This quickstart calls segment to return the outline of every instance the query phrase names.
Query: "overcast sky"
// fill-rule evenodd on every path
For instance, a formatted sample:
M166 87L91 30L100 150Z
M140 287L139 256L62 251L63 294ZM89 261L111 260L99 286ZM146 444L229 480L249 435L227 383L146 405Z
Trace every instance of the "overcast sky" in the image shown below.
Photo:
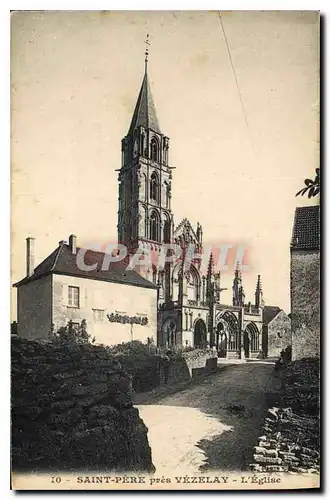
M80 244L89 241L116 241L117 207L117 170L121 165L121 139L127 132L143 76L145 34L150 33L149 75L161 129L170 139L170 160L174 170L172 186L172 206L176 225L186 216L195 226L198 220L203 226L205 242L245 243L249 251L250 270L243 275L247 300L253 300L257 274L261 273L265 300L268 305L279 305L289 312L289 247L295 206L312 203L306 198L294 198L306 177L312 177L318 164L319 147L318 112L318 13L307 12L223 12L222 17L246 113L246 123L217 12L24 12L12 15L12 282L25 276L25 237L36 237L36 264L42 261L62 240L75 233ZM231 287L232 272L222 274L223 286ZM223 292L222 302L231 303L231 291Z

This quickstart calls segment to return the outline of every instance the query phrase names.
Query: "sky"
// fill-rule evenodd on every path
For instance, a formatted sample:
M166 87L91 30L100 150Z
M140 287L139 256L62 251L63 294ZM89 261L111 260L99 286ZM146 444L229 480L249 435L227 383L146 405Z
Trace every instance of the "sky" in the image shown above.
M265 302L290 312L290 241L295 207L317 203L295 195L319 165L319 26L317 12L263 11L228 11L221 14L235 73L232 67L217 11L91 12L14 12L11 24L12 283L25 276L25 238L35 236L36 264L40 263L58 244L72 233L76 234L80 245L92 241L116 241L117 207L117 170L121 165L121 140L127 132L143 77L145 38L149 32L151 42L148 71L161 131L170 138L170 162L173 167L172 204L176 225L186 216L195 227L197 220L203 225L204 242L243 243L248 251L249 269L243 273L246 300L253 301L257 275L261 274ZM222 285L229 288L220 299L222 303L231 303L232 269L222 274ZM12 295L12 318L16 315L15 291Z

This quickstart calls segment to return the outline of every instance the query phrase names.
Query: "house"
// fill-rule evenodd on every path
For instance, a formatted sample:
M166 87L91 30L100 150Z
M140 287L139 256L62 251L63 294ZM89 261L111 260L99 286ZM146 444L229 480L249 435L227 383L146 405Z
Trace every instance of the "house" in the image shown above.
M276 306L264 306L263 313L263 331L262 335L263 339L263 353L268 357L277 357L280 355L281 351L292 344L291 327L291 321L288 315L280 308Z
M320 210L319 206L296 207L292 236L290 254L291 252L291 298L292 330L292 356L293 360L308 357L319 356L320 350Z
M70 235L68 244L64 241L59 242L58 247L42 262L34 269L34 238L27 238L27 276L16 284L18 299L18 335L26 338L47 340L53 326L55 330L71 321L78 326L84 318L87 323L87 330L98 344L112 345L132 340L145 341L149 338L154 338L157 327L157 286L148 281L132 270L127 270L124 262L109 262L110 254L77 247L76 236Z

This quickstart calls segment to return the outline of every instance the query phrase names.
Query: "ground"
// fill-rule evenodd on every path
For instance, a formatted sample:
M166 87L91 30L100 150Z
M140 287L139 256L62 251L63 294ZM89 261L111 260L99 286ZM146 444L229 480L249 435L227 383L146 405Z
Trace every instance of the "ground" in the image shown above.
M276 382L273 374L274 364L256 362L228 366L201 382L177 393L159 398L149 394L137 406L143 419L149 430L148 436L156 472L164 474L176 471L180 474L205 471L238 471L247 470L252 458L253 446L255 446L263 423L267 392L271 390Z

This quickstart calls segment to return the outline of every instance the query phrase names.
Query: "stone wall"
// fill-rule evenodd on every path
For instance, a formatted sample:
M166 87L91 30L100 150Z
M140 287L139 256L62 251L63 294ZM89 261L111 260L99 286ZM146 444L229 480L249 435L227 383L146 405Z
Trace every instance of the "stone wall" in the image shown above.
M195 377L208 375L217 372L217 354L210 349L196 349L196 350L185 352L173 360L170 365L169 370L168 384L174 384L190 380ZM163 371L161 370L160 382L164 383Z
M266 326L267 332L267 357L278 357L283 349L284 350L287 346L292 345L291 324L291 320L283 310Z
M147 440L147 428L139 417L138 409L132 407L132 379L108 353L103 347L89 345L61 346L13 337L12 342L12 466L14 471L29 471L83 469L91 470L122 471L152 471L151 451Z
M191 377L196 376L200 374L205 374L215 372L217 368L217 353L210 349L198 349L193 351L183 352L182 356L186 363Z
M254 449L252 470L256 472L320 473L320 423L319 416L320 408L319 401L320 391L319 382L320 372L319 360L315 358L307 358L301 360L275 365L274 375L278 382L273 392L268 394L267 397L270 407L267 412L261 434Z
M299 359L311 356L318 356L320 352L320 255L319 251L291 250L291 303L292 345L292 360Z
M48 275L20 286L17 289L17 306L18 334L22 337L29 339L35 339L48 338L51 327L52 319L52 275Z
M263 427L264 434L258 438L258 445L254 447L253 463L251 465L252 470L256 472L265 472L269 473L276 472L307 473L319 473L320 467L319 461L320 457L318 447L315 447L315 436L318 432L319 424L318 419L296 414L289 408L282 409L274 407L268 410L268 414Z

